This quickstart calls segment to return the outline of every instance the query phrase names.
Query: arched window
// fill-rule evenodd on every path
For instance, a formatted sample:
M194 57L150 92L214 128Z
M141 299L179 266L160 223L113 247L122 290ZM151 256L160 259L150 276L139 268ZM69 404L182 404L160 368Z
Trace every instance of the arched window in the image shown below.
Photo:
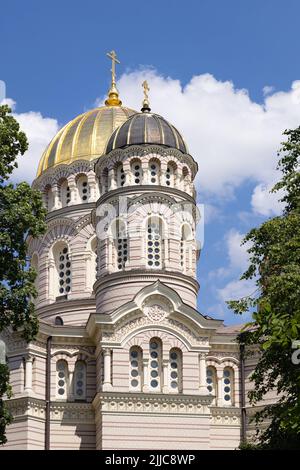
M71 271L71 260L69 250L67 245L63 242L58 242L54 247L53 251L55 263L56 273L55 288L55 292L56 296L61 295L68 294L71 290L71 280L72 276Z
M135 185L136 184L141 184L142 182L142 169L140 161L134 161L133 163L132 161L131 167L132 179Z
M117 187L121 187L124 186L126 178L122 163L119 163L116 169L117 181Z
M45 206L48 212L49 212L52 210L54 203L54 199L51 186L49 185L47 185L44 191L44 195L45 195L44 199L45 203Z
M162 220L156 217L152 217L148 220L147 229L147 266L150 268L154 268L158 269L163 267L163 237Z
M140 347L135 346L130 349L129 356L130 365L129 370L129 382L130 388L134 391L141 391L142 383L142 351Z
M86 175L81 175L77 180L77 185L79 194L80 202L84 203L87 202L88 202L89 194L89 188L88 184L87 177Z
M183 272L185 272L189 269L191 268L192 260L192 248L191 244L192 240L192 232L191 228L189 224L184 224L181 229L181 234L180 259L181 265Z
M233 369L229 367L225 367L223 371L223 381L222 379L223 385L223 395L224 405L233 405L234 403L234 389L233 385L234 381L234 376Z
M66 399L68 394L68 385L69 387L68 379L69 381L68 372L68 366L66 361L64 360L58 360L56 366L57 381L56 386L56 393L57 397L62 399Z
M158 163L154 161L150 161L149 165L150 167L150 184L158 184L159 182L159 176L160 170L159 165Z
M174 187L175 175L176 167L172 162L168 164L165 176L166 180L166 185L169 186Z
M63 324L63 320L60 316L56 316L55 319L55 325L58 326L63 326L64 322Z
M70 190L68 184L68 182L65 178L60 184L60 196L61 206L64 207L68 206L69 202L70 204L71 197Z
M170 350L169 357L169 384L171 391L176 392L180 392L182 389L182 354L180 350L176 348L174 348Z
M76 362L75 366L74 375L74 395L75 399L80 400L85 400L86 398L86 366L85 362L80 360Z
M150 354L149 374L150 378L149 383L149 389L152 391L161 391L161 387L162 363L162 347L161 342L158 338L154 338L150 340L149 346Z
M116 260L117 270L124 270L128 259L128 239L127 234L126 227L125 223L121 220L117 219L115 223L115 234L114 232L116 251Z
M214 367L210 366L206 368L208 369L207 370L206 377L207 389L210 395L212 395L215 397L213 403L214 404L216 403L217 389L217 385L216 370Z

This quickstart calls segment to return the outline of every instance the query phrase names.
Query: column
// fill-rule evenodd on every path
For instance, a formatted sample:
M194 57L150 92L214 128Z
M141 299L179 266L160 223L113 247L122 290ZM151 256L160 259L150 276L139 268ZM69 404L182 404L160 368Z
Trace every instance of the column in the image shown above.
M95 174L92 170L87 173L88 186L89 188L89 193L88 202L95 202L96 200L96 178Z
M170 250L169 245L170 241L168 237L165 237L163 241L164 247L163 254L164 252L164 257L163 264L166 270L170 268Z
M167 165L168 164L164 161L161 162L160 171L159 184L161 185L165 185L166 179Z
M207 353L200 353L199 356L199 363L200 383L200 394L207 395L208 395L208 393L206 381L206 357Z
M47 285L47 296L48 300L55 300L56 296L55 281L56 280L55 275L55 262L53 258L50 258L47 263L48 274Z
M75 400L74 399L74 385L73 380L74 374L75 364L73 364L69 363L69 372L68 370L69 376L69 381L68 398L71 401Z
M108 190L112 190L116 188L115 173L114 169L112 168L111 167L108 171Z
M141 165L142 169L142 184L145 185L149 184L149 165L148 161L143 161Z
M52 187L53 201L53 205L52 210L56 210L60 208L61 208L61 203L59 199L59 189L57 184L54 184Z
M178 167L177 167L175 171L174 172L174 188L175 188L179 189L180 181L180 175Z
M25 359L25 385L24 389L26 393L30 394L32 391L32 374L33 358L31 355L27 355Z
M217 401L217 406L221 407L224 405L223 400L223 370L217 370L217 398L216 403Z
M70 192L70 201L68 205L74 205L78 203L78 189L76 183L76 179L74 175L70 175L67 179Z
M130 186L132 184L131 179L131 169L130 165L128 161L124 161L123 164L123 168L125 175L125 181L124 186Z
M148 392L149 390L149 381L148 383L149 377L149 360L147 359L143 359L143 386L142 391L144 392Z
M170 392L169 385L169 359L163 359L162 363L163 367L163 385L162 389L163 393L168 393Z
M112 389L111 378L111 349L107 349L109 348L106 349L105 348L103 352L104 356L104 375L103 388L102 386L103 391L109 391Z
M110 236L106 239L107 241L107 272L110 273L114 272L115 271L114 266L113 259L114 241L112 236Z

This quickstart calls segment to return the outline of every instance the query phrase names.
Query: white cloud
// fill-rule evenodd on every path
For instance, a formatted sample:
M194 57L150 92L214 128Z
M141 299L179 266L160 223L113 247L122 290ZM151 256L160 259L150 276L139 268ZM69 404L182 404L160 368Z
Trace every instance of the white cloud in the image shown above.
M237 279L229 282L222 288L218 290L218 295L221 301L225 302L229 300L237 300L243 297L246 297L254 293L255 287L253 280L245 280L241 281Z
M265 184L261 183L255 187L252 196L251 201L251 205L254 212L261 215L266 216L270 216L279 215L282 211L284 204L278 201L282 198L283 192L279 191L275 193L270 193L270 191L275 184Z
M217 282L224 281L223 287L216 289L217 298L223 303L229 300L234 300L251 294L255 289L255 280L240 280L242 273L247 269L249 262L249 255L247 251L250 245L247 243L242 245L241 243L245 235L234 229L231 229L225 236L225 242L227 261L226 267L221 267L216 270L209 273L209 278L217 280Z
M238 271L242 273L247 267L248 263L249 256L246 250L250 247L249 243L242 244L242 241L245 235L234 229L232 229L227 233L225 237L227 246L227 254L229 261L229 266L232 271Z
M38 166L38 164L43 152L50 141L57 132L59 128L58 123L55 119L43 117L39 112L30 111L30 112L18 114L14 113L14 117L16 118L20 125L21 130L24 131L27 136L29 143L29 149L23 156L18 157L18 168L13 172L12 179L18 182L24 180L30 182L35 178Z
M224 244L225 248L224 252L227 259L226 267L221 267L209 273L209 278L222 278L224 279L235 276L240 276L246 269L248 265L249 256L247 250L249 247L249 243L242 244L242 241L245 235L241 233L235 229L232 229L226 233L224 237Z
M272 93L275 89L274 86L266 86L264 87L263 88L263 93L265 96Z
M235 189L249 179L256 183L256 188L253 194L253 209L261 213L270 213L274 198L263 206L257 201L263 188L278 178L276 174L276 152L283 138L282 133L284 129L298 126L300 122L300 81L294 81L289 92L274 92L270 87L266 87L264 103L258 104L251 100L247 90L235 88L231 81L219 81L209 74L194 76L184 88L178 80L161 76L154 68L124 73L117 82L124 105L140 110L143 95L141 84L144 79L148 80L150 87L150 97L152 110L164 116L182 132L192 154L199 164L198 187L209 195L219 198L232 196ZM40 157L44 149L58 129L57 120L43 117L39 112L31 112L15 115L29 136L30 149L25 157L20 160L20 168L16 173L16 178L33 178ZM265 192L267 198L271 197Z
M21 130L24 131L27 136L29 143L29 150L22 156L18 156L18 168L14 170L11 179L15 182L28 181L30 184L36 175L38 164L44 150L58 130L59 126L57 120L52 118L43 117L41 113L32 111L19 114L15 112L16 106L16 102L10 98L5 98L0 104L6 104L12 108L13 115L20 125Z
M152 110L164 116L181 131L189 147L190 152L199 164L198 187L207 193L220 197L231 195L233 191L247 180L251 180L258 185L268 185L279 177L276 171L276 153L283 139L282 132L287 128L297 127L300 123L300 81L295 81L288 92L275 92L269 87L265 88L266 95L263 104L257 104L251 100L247 91L236 89L231 81L219 81L209 74L194 76L184 88L178 80L159 75L155 70L150 69L125 73L117 83L124 104L139 110L141 106L142 96L141 82L147 78L150 88L150 99ZM261 188L257 188L253 198L254 210L271 211L255 203ZM274 202L272 198L272 202L266 203L266 207ZM270 197L265 192L265 197Z

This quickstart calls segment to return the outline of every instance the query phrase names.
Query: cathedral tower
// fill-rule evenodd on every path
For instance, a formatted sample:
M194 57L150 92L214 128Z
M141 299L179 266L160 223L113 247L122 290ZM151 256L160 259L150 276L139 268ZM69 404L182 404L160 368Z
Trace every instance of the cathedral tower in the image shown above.
M116 86L115 65L118 61L113 50L108 55L112 61L112 81L105 105L82 114L65 125L52 140L42 156L33 186L42 192L47 213L47 231L43 237L28 240L28 255L38 274L36 281L37 290L36 309L40 325L37 338L28 344L22 339L21 332L6 331L2 335L0 348L6 348L14 397L7 402L14 418L7 431L8 442L4 448L25 449L188 449L237 448L240 438L240 396L239 355L235 328L225 328L222 322L197 312L196 301L199 286L196 277L196 264L199 252L196 240L197 213L194 183L197 167L179 131L161 116L150 110L147 82L143 84L145 95L141 113L123 106Z

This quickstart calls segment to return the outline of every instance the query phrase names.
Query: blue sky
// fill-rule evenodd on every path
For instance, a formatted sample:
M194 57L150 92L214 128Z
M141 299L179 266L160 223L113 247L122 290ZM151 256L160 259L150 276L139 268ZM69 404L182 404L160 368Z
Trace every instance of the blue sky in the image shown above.
M205 242L198 269L200 285L199 307L202 312L225 319L226 323L242 322L227 310L224 303L225 296L250 292L253 286L238 287L237 281L246 263L246 256L239 246L240 237L253 226L278 213L279 208L274 199L268 199L268 189L276 179L275 158L283 129L297 126L300 121L300 95L299 28L300 4L297 0L280 1L276 0L202 0L141 2L136 0L108 2L89 0L82 2L52 0L51 2L10 0L1 6L0 77L6 84L7 97L15 101L14 110L32 143L26 166L35 166L41 149L58 128L78 114L102 102L109 84L109 63L105 53L115 48L121 61L118 71L120 91L125 105L138 109L141 98L140 84L143 77L148 77L153 110L164 115L182 131L199 165L199 202L204 203L206 215ZM17 180L23 176L29 180L31 175L21 168Z

